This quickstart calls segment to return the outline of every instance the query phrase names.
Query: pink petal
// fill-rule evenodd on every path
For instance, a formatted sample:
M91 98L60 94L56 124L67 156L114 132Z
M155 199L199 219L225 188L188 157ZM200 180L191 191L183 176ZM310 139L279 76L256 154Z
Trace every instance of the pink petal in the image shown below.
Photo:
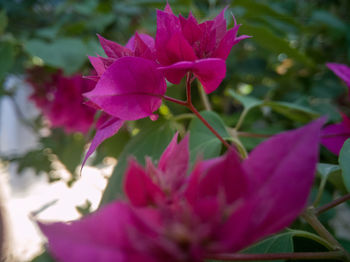
M82 165L82 169L86 162L89 157L103 141L117 133L122 126L124 122L123 120L117 118L111 117L109 117L101 126L97 127L96 133L87 152L83 161Z
M215 197L220 197L220 195L225 199L227 204L230 204L242 197L244 197L248 191L248 179L243 169L236 152L232 150L228 150L230 151L225 155L216 159L216 161L210 160L210 164L206 166L208 171L199 184L198 193L200 197L205 198L210 196Z
M126 244L126 228L128 227L130 218L130 209L126 204L116 202L101 209L97 212L84 218L80 221L76 221L69 224L61 223L54 223L50 224L38 223L41 230L48 239L50 252L60 261L67 262L81 261L92 262L115 261L125 261L125 256L120 249Z
M182 16L179 16L179 18L181 22L182 28L182 32L184 36L189 43L191 45L192 45L197 41L201 39L202 35L202 33L197 21L192 14L193 13L190 13L188 19L186 19Z
M240 216L244 214L251 216L255 216L253 220L249 219L240 226L246 230L244 239L239 239L240 242L233 244L240 249L270 234L278 232L290 224L300 213L304 208L313 183L316 165L318 161L320 135L321 129L326 119L321 118L301 128L274 136L270 139L265 141L255 148L247 160L243 162L243 167L246 172L250 187L250 195L232 215L225 229L226 234L230 236L230 226L236 229L235 223L242 220Z
M209 20L204 22L199 25L201 30L202 37L197 47L196 48L196 54L201 58L211 57L211 55L215 49L216 45L216 32L213 28L214 22L213 20Z
M125 46L127 48L131 50L135 50L136 46L137 45L135 41L137 36L137 38L141 39L137 41L139 41L141 40L148 48L153 49L155 48L155 43L154 38L146 34L142 33L138 33L136 32L129 40Z
M189 136L184 137L181 142L177 144L178 133L176 133L172 140L166 149L163 153L159 161L158 168L165 173L163 178L165 185L168 185L175 192L182 184L186 176L189 162Z
M99 35L98 36L100 43L105 52L108 57L113 58L118 58L126 56L130 56L132 55L132 51L129 49L120 45L117 43L106 39Z
M129 162L128 168L125 174L125 179L124 190L128 198L132 205L137 206L144 206L153 205L157 203L165 197L161 189L157 185L153 183L152 179L148 176L142 167L141 168L133 158Z
M349 88L350 88L350 67L344 64L332 63L326 63L327 67L333 71L336 75L344 81Z
M229 55L231 50L233 46L239 42L244 39L249 38L249 36L241 36L237 38L237 33L240 26L239 24L228 31L226 33L218 45L212 56L212 57L219 58L226 60Z
M98 76L102 75L105 71L106 68L102 60L98 57L96 57L88 56L88 57L90 61L90 62L96 71L98 75Z
M228 8L228 6L226 6L217 16L214 20L214 23L212 27L215 31L216 39L216 43L218 44L224 36L226 32L226 26L227 28L226 21L224 14L225 12Z
M193 70L194 75L196 76L203 86L204 90L208 94L216 90L221 83L224 78L225 78L226 72L226 65L224 60L212 58L207 58L209 59L203 59L196 61L196 64Z
M172 14L173 14L173 12L169 3L167 1L166 7L165 5L164 12L166 12Z
M192 71L194 75L198 78L206 92L206 93L210 93L217 89L217 88L225 77L226 71L226 66L225 62L221 59L211 58L203 59L192 62L179 62L169 66L157 68L163 72L169 82L176 84L178 84L188 71Z
M166 85L162 73L156 70L156 63L146 59L135 57L124 57L115 61L105 72L101 77L94 90L85 94L86 97L99 106L102 110L115 117L125 120L135 120L149 116L161 106L161 96L166 92Z
M337 155L339 155L341 149L345 141L349 138L350 138L350 119L345 115L343 115L343 121L340 123L329 125L325 127L322 131L322 137L321 142L328 150Z
M193 61L197 59L196 55L193 49L189 43L182 34L181 32L175 32L170 38L166 45L162 47L163 54L159 56L160 52L158 52L158 58L159 62L163 65L168 65L181 61Z

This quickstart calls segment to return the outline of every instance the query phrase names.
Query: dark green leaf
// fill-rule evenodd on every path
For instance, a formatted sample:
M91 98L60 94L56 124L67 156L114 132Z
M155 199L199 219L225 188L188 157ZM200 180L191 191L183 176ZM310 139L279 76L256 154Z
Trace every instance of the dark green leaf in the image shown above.
M318 173L322 178L323 179L328 179L329 176L335 172L339 171L340 169L341 168L337 165L322 163L318 163L317 167L317 171Z
M23 156L18 158L14 159L14 161L18 162L18 172L20 173L24 171L25 169L30 168L34 169L35 173L38 174L41 172L44 172L49 173L52 169L51 165L51 161L49 159L49 155L43 150L41 149L37 149L39 150L30 151Z
M339 164L342 170L342 175L344 183L345 186L348 192L350 192L350 139L348 139L344 144L339 155Z
M293 237L294 233L290 232L279 234L278 234L264 240L244 250L243 253L257 254L272 253L280 253L293 252ZM283 260L273 260L276 261L285 261Z
M312 67L314 66L314 62L307 56L303 53L297 49L290 46L289 42L274 34L271 30L267 28L262 26L258 26L245 23L240 30L240 34L245 34L253 36L252 40L260 45L266 49L273 52L277 54L284 53L290 58L294 59L302 63L307 66Z
M86 44L79 39L75 38L59 38L50 43L39 39L28 40L25 44L25 49L30 55L39 57L47 64L56 67L62 68L65 72L69 74L73 73L79 69L87 59L87 48Z
M303 123L306 123L310 121L319 117L319 114L306 107L293 103L283 102L269 101L264 103L264 105L268 106L274 111L285 116L286 117L292 120Z
M233 89L229 89L228 92L229 95L240 102L244 107L245 110L249 110L255 107L259 106L263 104L263 101L257 99L251 96L245 96L237 94Z
M43 138L41 139L41 143L46 147L51 149L52 153L56 155L60 161L72 175L73 179L76 175L77 167L81 164L82 156L86 142L84 138L81 134L75 133L77 134L68 135L57 129L58 130L53 130L53 134L49 137Z
M132 138L130 140L124 149L118 160L118 163L113 172L110 178L106 189L104 193L102 198L101 205L108 203L114 200L122 195L122 183L125 171L127 167L127 162L129 157L133 156L138 162L144 164L145 162L145 157L148 156L154 160L158 160L158 159L170 141L174 133L168 124L157 121L157 123L152 123L152 126L143 130L141 130L139 134Z
M205 159L206 159L218 156L220 154L222 147L222 143L198 118L194 118L191 122L189 129L190 133L190 145L191 163L194 163L197 157L201 155ZM223 122L218 114L212 111L202 111L201 114L209 123L224 139L228 139L230 137Z
M1 10L0 13L0 34L1 36L4 32L7 26L8 20L6 14L7 13L3 10Z
M14 64L15 52L14 47L11 43L5 42L0 42L0 58L1 56L0 63L0 81L4 80L3 79Z
M44 252L34 258L31 262L55 262L55 261L47 251L44 251Z

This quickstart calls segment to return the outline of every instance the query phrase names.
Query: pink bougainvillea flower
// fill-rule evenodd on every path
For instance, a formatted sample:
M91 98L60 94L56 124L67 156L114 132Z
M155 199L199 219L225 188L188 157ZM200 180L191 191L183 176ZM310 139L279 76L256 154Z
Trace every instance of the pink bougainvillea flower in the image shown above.
M98 36L102 47L104 51L108 58L97 56L98 57L89 56L89 59L97 74L97 76L91 76L89 77L97 81L99 78L112 63L118 59L122 57L128 56L135 57L141 57L146 59L155 60L156 58L154 39L150 36L146 34L140 34L136 32L129 40L125 46L125 47L117 43L110 40L106 39L99 35Z
M42 112L45 117L49 120L52 127L62 127L66 133L77 132L86 133L91 127L93 123L96 110L85 105L82 93L87 92L94 88L95 84L93 81L82 78L80 75L76 75L68 77L64 76L61 71L53 73L49 72L44 68L36 67L28 71L27 80L32 86L34 91L30 98Z
M322 131L322 138L321 142L328 150L337 155L339 155L341 149L345 141L349 138L350 138L350 119L344 114L342 114L343 121L340 123L332 124L325 127Z
M156 63L150 60L138 57L123 57L116 60L113 64L108 67L98 81L95 88L91 91L84 94L89 100L89 103L109 115L109 119L97 126L97 131L86 156L83 163L103 141L118 132L125 120L134 120L149 117L154 121L158 117L152 113L161 106L161 97L165 94L166 88L165 80L160 72L156 68Z
M161 106L161 97L165 94L166 88L166 83L161 73L156 70L157 66L156 63L150 60L138 57L122 57L114 62L102 75L93 90L84 94L90 101L101 108L105 112L115 117L125 120L135 120L149 116Z
M333 71L336 75L344 81L349 88L350 88L350 67L344 64L332 63L326 63L327 67Z
M97 81L96 87L88 93L84 94L89 100L88 104L104 112L105 114L96 127L96 134L87 153L83 162L83 166L87 159L104 140L112 136L119 131L125 120L135 120L149 116L151 120L157 120L157 115L152 113L161 106L161 96L166 92L166 85L163 75L157 69L154 41L152 37L146 34L135 33L135 35L130 38L125 47L115 42L106 39L98 35L101 45L108 58L100 57L88 57L97 74L86 78Z
M49 240L49 250L61 261L128 261L132 262L142 260L155 262L166 261L184 262L191 261L204 261L209 254L235 252L269 235L277 232L289 225L298 216L305 206L313 181L318 155L318 148L321 129L325 119L320 119L302 128L277 135L259 145L250 155L248 159L241 162L234 151L229 150L223 157L197 162L192 172L187 177L188 156L182 156L179 152L187 152L188 138L176 144L176 136L163 154L157 167L147 165L145 170L132 159L127 173L125 187L129 202L116 201L102 208L95 213L70 224L58 223L46 224L40 223L41 229Z
M144 206L153 204L157 204L168 201L172 201L172 199L183 185L184 184L187 173L189 158L189 151L188 147L189 139L187 135L178 145L177 140L178 135L176 134L162 155L156 168L148 158L146 170L139 166L134 160L130 161L128 170L126 171L126 175L124 189L131 203L136 206Z
M233 28L229 30L226 29L226 21L224 15L225 9L213 20L206 21L199 24L191 12L187 19L180 15L179 17L175 16L172 11L168 3L164 11L157 10L157 32L155 46L156 46L157 58L160 64L163 65L162 70L169 81L175 84L179 83L187 71L192 71L202 84L206 92L209 93L215 90L224 78L226 73L226 67L225 62L233 46L249 36L244 35L237 38L237 33L240 26L235 23ZM206 61L203 65L201 60ZM215 71L210 73L208 74L209 71Z

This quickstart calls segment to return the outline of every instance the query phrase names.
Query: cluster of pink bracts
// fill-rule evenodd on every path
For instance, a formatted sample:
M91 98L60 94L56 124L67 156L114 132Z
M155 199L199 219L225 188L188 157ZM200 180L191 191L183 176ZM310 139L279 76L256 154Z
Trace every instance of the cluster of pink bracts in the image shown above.
M71 223L39 223L41 229L48 239L50 252L60 261L80 261L91 262L118 261L133 262L140 261L157 262L164 261L185 262L202 261L214 254L236 252L262 238L281 230L290 224L304 208L312 185L318 156L318 148L321 130L324 120L320 119L302 128L280 134L262 143L250 154L249 158L241 162L235 152L230 150L223 156L213 159L197 162L192 171L188 174L189 162L188 135L177 145L177 134L162 155L156 167L150 159L146 159L146 168L141 166L131 158L125 176L124 191L128 199L116 201L103 207L93 214Z
M227 30L226 20L224 16L225 9L213 20L198 23L191 13L187 18L180 15L179 17L174 15L168 3L164 11L157 10L157 29L155 41L150 35L135 33L125 46L123 46L99 36L100 42L105 52L108 57L88 57L98 75L89 77L97 81L96 87L85 95L93 105L101 110L110 117L104 117L105 121L98 126L96 134L87 153L86 159L103 140L115 134L126 120L135 120L148 117L155 121L158 117L153 113L161 106L162 98L166 91L166 80L178 85L187 72L191 72L201 83L207 93L213 92L224 79L226 72L226 60L233 46L242 40L249 37L244 35L237 37L239 27L236 23L232 29Z
M66 133L78 132L87 133L91 127L93 123L96 110L84 104L84 99L82 94L93 89L96 84L90 80L85 79L78 75L67 77L63 76L62 72L60 71L54 73L48 72L45 68L35 67L27 72L27 82L29 82L33 88L33 92L30 98L41 111L45 117L49 120L52 127L58 127L63 128Z

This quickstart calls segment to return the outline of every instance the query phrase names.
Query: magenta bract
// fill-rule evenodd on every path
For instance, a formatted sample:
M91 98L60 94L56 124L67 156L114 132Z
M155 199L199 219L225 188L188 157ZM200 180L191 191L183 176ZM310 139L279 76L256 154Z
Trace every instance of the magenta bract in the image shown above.
M93 81L82 78L80 75L76 75L68 77L64 76L61 71L54 73L49 72L44 68L36 67L28 71L27 81L30 83L34 91L30 98L42 112L45 117L49 120L52 127L58 127L63 128L66 133L78 132L87 133L91 127L93 123L96 110L85 105L82 93L89 91L94 88L95 84Z
M332 63L326 63L327 67L333 71L336 75L344 81L349 88L350 88L350 67L344 64Z
M176 135L162 156L157 167L149 159L146 168L141 167L134 160L130 161L125 180L125 189L129 203L117 201L104 207L95 213L71 224L58 223L48 224L40 224L41 229L48 238L50 251L61 261L137 261L141 258L147 261L204 261L207 254L235 252L271 234L278 232L290 224L304 208L311 188L318 159L318 150L321 128L325 121L321 118L302 128L277 135L259 145L245 161L241 162L235 152L230 150L223 156L213 159L197 162L192 172L187 177L188 159L188 136L178 143Z
M103 74L93 90L84 94L88 99L98 106L105 112L115 117L125 120L135 120L149 116L161 106L161 97L165 94L166 88L165 80L160 72L156 70L157 66L153 61L138 57L124 57L115 61Z
M325 127L322 131L322 138L321 142L328 150L337 155L339 155L339 154L344 143L349 137L350 139L350 119L344 114L342 114L343 121L340 123L332 124Z
M236 37L239 27L236 23L232 29L226 31L226 21L224 15L225 9L213 20L206 21L199 24L191 12L187 18L180 15L179 17L175 16L172 11L168 3L164 11L157 10L157 32L155 44L158 62L162 65L168 81L177 85L188 71L192 71L202 84L207 93L214 91L219 85L225 76L226 70L225 62L233 46L249 36L244 36Z

